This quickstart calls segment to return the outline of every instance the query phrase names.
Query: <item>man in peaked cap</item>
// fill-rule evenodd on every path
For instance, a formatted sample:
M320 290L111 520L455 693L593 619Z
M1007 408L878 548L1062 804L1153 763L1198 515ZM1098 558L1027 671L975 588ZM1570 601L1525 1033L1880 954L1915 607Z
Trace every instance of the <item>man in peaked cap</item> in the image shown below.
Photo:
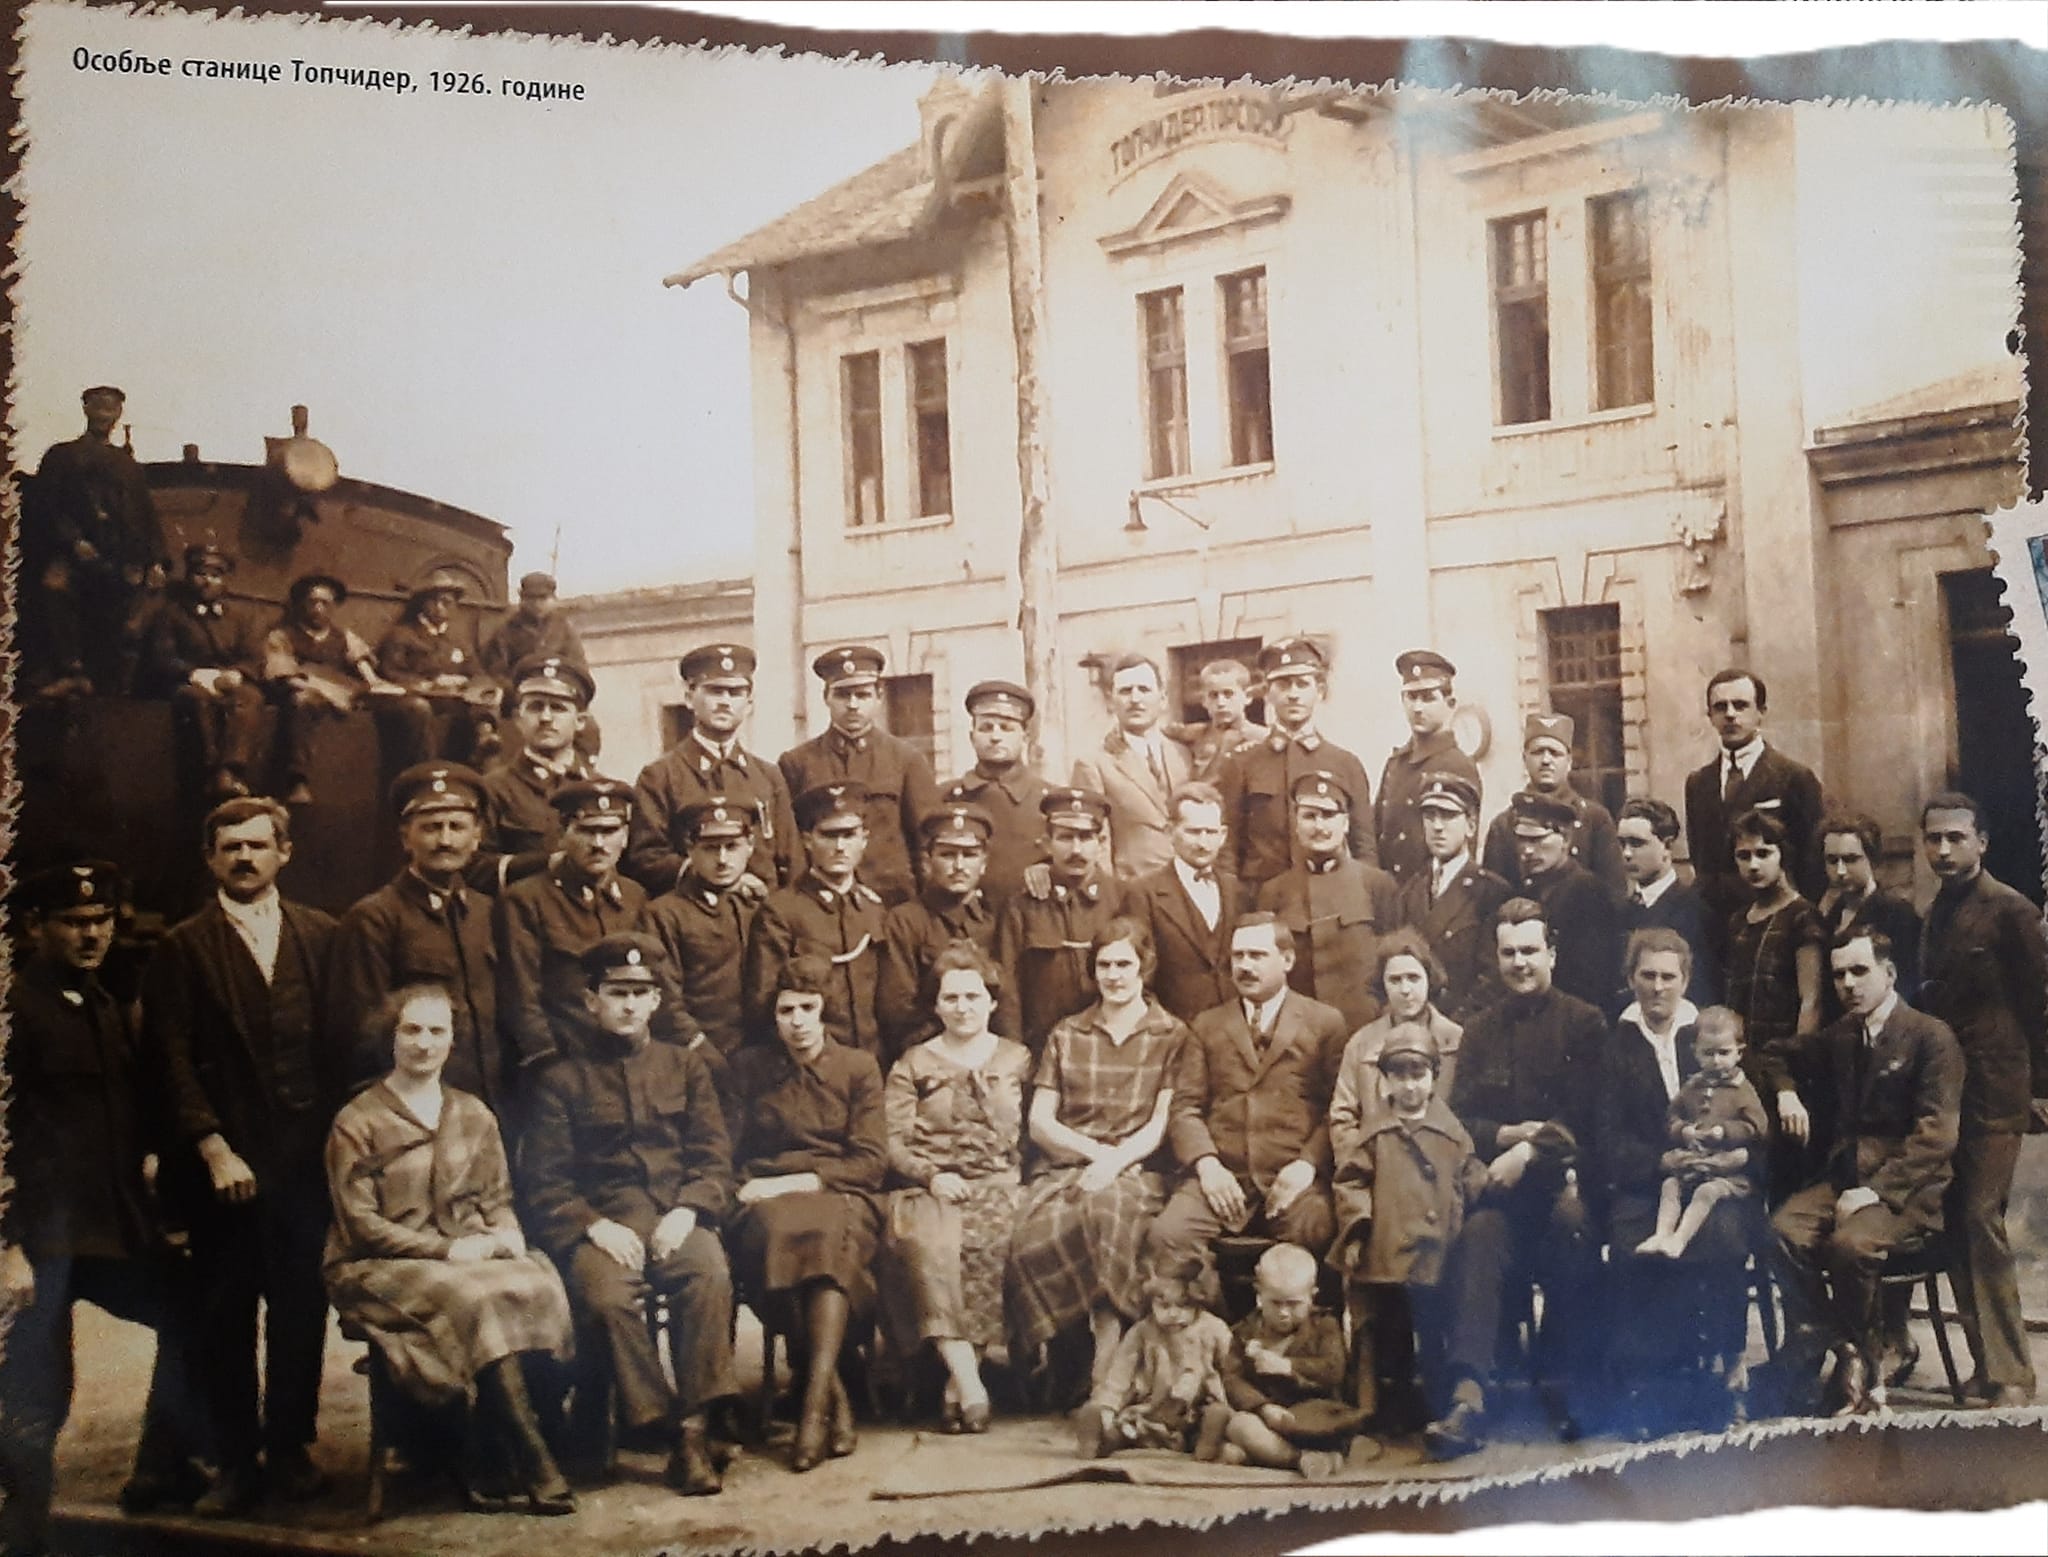
M1432 1002L1442 1014L1460 1025L1498 996L1498 959L1494 941L1494 921L1500 907L1515 894L1510 884L1477 864L1472 849L1480 800L1479 784L1456 770L1423 773L1414 803L1428 864L1401 887L1402 921L1423 933L1444 972L1443 988L1431 990Z
M1580 794L1570 782L1575 723L1569 715L1533 712L1525 717L1522 755L1528 780L1525 792L1549 798L1569 808L1572 820L1566 830L1567 852L1617 897L1627 894L1627 877L1614 820L1603 805ZM1484 867L1512 883L1521 884L1511 810L1502 812L1488 828L1482 856Z
M1025 869L1044 860L1043 819L1039 806L1046 782L1027 760L1030 726L1036 711L1035 700L1023 686L1003 680L977 682L965 696L970 741L976 757L974 766L942 790L943 802L967 801L980 806L988 814L993 829L982 887L993 909L998 910L1023 885Z
M878 971L877 1008L886 1064L940 1030L926 976L940 952L957 939L971 941L992 955L997 916L982 887L995 825L987 811L968 800L948 800L925 818L919 832L925 881L918 897L891 909L885 918ZM992 1026L1005 1036L1015 1031L1014 1012L1005 1001L998 1005Z
M479 857L488 867L489 885L495 890L543 867L549 854L560 845L561 822L551 797L563 784L592 777L589 761L576 746L576 735L595 688L589 673L578 661L555 656L530 656L520 662L511 676L517 750L504 755L484 772L486 833Z
M498 896L494 916L499 1020L513 1063L525 1072L561 1054L575 1052L591 1031L580 958L607 935L649 930L648 898L640 886L618 873L633 804L631 789L617 779L594 777L562 784L551 798L562 819L561 850L545 869L510 885ZM656 1037L688 1045L696 1036L671 980L655 1018Z
M1288 979L1293 988L1343 1013L1349 1033L1379 1016L1377 995L1380 939L1401 924L1400 887L1389 874L1348 854L1347 843L1356 802L1338 775L1317 769L1297 777L1291 789L1299 861L1260 887L1256 908L1274 915L1292 931L1297 952Z
M280 704L276 739L284 754L287 805L311 804L311 752L314 729L320 720L344 715L357 706L363 694L401 695L376 669L374 652L364 640L334 620L335 609L348 598L348 586L331 572L311 571L291 580L282 614L265 636L262 677L269 695Z
M157 1331L156 1356L132 1478L120 1496L129 1512L191 1504L206 1488L189 1455L198 1433L186 1367L190 1320L188 1283L163 1246L145 1183L145 1158L160 1146L150 1128L149 1085L125 1008L102 984L97 973L112 943L122 886L118 869L105 861L83 861L42 872L19 883L14 902L28 930L6 991L11 1138L5 1160L15 1188L0 1223L0 1305L12 1312L5 1351L0 1357L0 1494L0 1551L45 1552L57 1443L72 1402L73 1305L82 1300Z
M501 691L483 672L454 613L466 589L461 575L450 567L437 567L411 587L402 611L377 646L378 674L404 691L379 707L388 738L399 743L400 759L408 765L444 754L489 754L497 748L496 720ZM450 717L447 752L436 750L434 735L436 715Z
M1411 732L1409 740L1392 751L1384 767L1374 812L1379 864L1405 886L1429 868L1431 856L1424 842L1419 802L1427 774L1455 774L1468 781L1477 793L1482 789L1477 763L1457 745L1451 726L1456 706L1454 687L1455 665L1433 649L1414 649L1398 655L1394 664L1401 679L1402 707Z
M145 696L169 698L178 722L192 732L211 798L217 800L248 793L261 742L263 700L260 685L264 649L261 630L247 609L223 598L233 561L216 546L202 543L185 548L185 577L171 586L146 635L138 690Z
M758 815L749 862L739 889L757 904L771 891L792 882L800 869L801 854L788 786L778 765L743 748L739 736L752 707L756 655L742 644L716 643L693 649L679 662L693 723L689 733L640 772L635 788L635 814L625 869L655 897L677 888L687 867L688 843L679 819L684 807L715 793L752 802Z
M1089 945L1096 931L1121 911L1123 888L1103 866L1110 819L1110 803L1102 794L1073 786L1051 786L1041 799L1049 852L1050 889L1043 899L1024 891L1014 895L998 914L995 948L1005 990L1013 993L1018 1036L1036 1055L1055 1024L1087 1008L1097 996L1093 970L1089 963Z
M1514 795L1509 814L1520 870L1520 892L1541 904L1555 950L1555 987L1598 1008L1611 1019L1622 1008L1622 937L1621 898L1570 855L1570 830L1577 813L1566 799L1526 790Z
M1170 737L1161 726L1164 709L1163 678L1158 664L1146 654L1132 653L1119 657L1109 668L1109 700L1116 722L1095 750L1075 759L1072 784L1104 795L1110 803L1110 859L1118 881L1129 882L1165 866L1171 860L1169 801L1174 790L1192 778L1193 760L1185 744Z
M868 837L864 866L866 883L891 906L916 894L916 830L920 819L938 803L937 785L929 762L916 749L878 726L884 656L862 644L829 648L815 658L812 668L823 684L830 726L822 735L783 754L778 762L792 796L825 785L850 782L861 786Z
M1327 689L1327 659L1316 643L1300 636L1270 644L1259 653L1271 732L1265 742L1243 748L1225 761L1219 786L1225 799L1225 821L1231 832L1229 863L1248 902L1255 901L1259 887L1301 861L1291 798L1294 783L1305 774L1319 770L1334 775L1350 797L1347 848L1352 857L1377 864L1368 776L1357 756L1321 737L1315 718Z
M675 818L686 848L685 871L674 889L650 900L649 929L664 946L677 973L685 1007L717 1058L712 1067L722 1086L723 1062L746 1041L742 1009L742 968L758 901L739 888L753 854L759 821L756 803L749 797L713 793L685 804Z
M454 1040L444 1073L447 1084L478 1097L505 1119L509 1100L509 1070L498 1025L490 899L465 884L477 855L486 807L484 779L460 764L434 762L415 766L396 776L390 791L407 863L389 883L356 902L340 919L332 944L328 1032L334 1053L346 1057L349 1082L366 1085L390 1069L390 1034L367 1032L367 1025L389 993L417 980L446 986L454 1015Z
M579 1368L608 1363L627 1441L663 1443L672 1449L666 1480L684 1495L717 1494L723 1483L709 1435L709 1413L738 1395L732 1357L733 1281L716 1229L733 1206L730 1139L711 1074L692 1051L654 1040L651 1020L672 987L660 942L644 934L619 933L596 940L579 958L590 1037L587 1044L547 1067L536 1080L534 1118L524 1149L529 1205L538 1236L566 1276L579 1318ZM671 1389L649 1321L648 1300L666 1299L668 1340L676 1384Z
M754 1042L774 1042L773 1012L778 982L787 963L800 955L827 959L836 977L824 1001L823 1019L830 1038L882 1059L882 1043L876 1012L879 951L886 909L881 895L863 880L862 867L869 840L870 798L858 783L844 780L801 791L793 804L808 866L795 884L771 894L756 916L748 940L742 1008Z

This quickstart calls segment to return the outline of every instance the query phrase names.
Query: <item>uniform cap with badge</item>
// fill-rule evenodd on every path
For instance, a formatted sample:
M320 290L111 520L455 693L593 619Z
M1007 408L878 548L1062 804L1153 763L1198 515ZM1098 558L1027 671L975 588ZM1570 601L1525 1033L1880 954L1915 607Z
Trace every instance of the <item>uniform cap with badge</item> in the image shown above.
M1024 687L1008 681L992 680L978 683L966 693L965 706L970 716L986 714L1011 717L1027 724L1035 715L1035 699Z
M1322 810L1332 814L1349 813L1354 803L1349 790L1336 775L1326 770L1316 770L1299 776L1290 787L1290 797L1297 808Z
M118 866L106 860L83 860L38 871L21 879L14 889L13 900L23 912L48 915L84 909L102 909L110 914L115 912L123 894L123 876Z
M1458 772L1431 771L1424 774L1415 804L1419 809L1454 810L1476 817L1481 801L1480 787Z
M826 650L813 660L813 671L823 682L828 692L838 687L879 682L885 666L885 660L880 651L866 645L845 645Z
M1456 673L1456 667L1443 655L1432 649L1412 649L1397 656L1394 663L1404 691L1420 691L1439 688L1449 691Z
M592 777L573 781L560 786L548 799L565 824L596 824L602 826L625 826L630 819L633 807L632 787L611 777Z
M1294 637L1281 640L1262 648L1258 657L1258 667L1262 675L1270 679L1276 675L1326 674L1328 667L1327 659L1321 648L1310 638Z
M235 567L234 559L218 546L209 542L189 544L183 552L183 566L188 577L203 566L210 565L231 574Z
M841 816L864 822L864 806L868 798L867 787L857 782L846 781L837 783L812 786L794 799L793 806L797 826L804 832L814 831L827 820Z
M459 810L481 815L484 809L485 786L481 775L465 765L441 761L433 761L414 765L401 772L392 782L390 796L393 809L401 818L439 811Z
M1099 792L1076 786L1049 786L1040 801L1039 809L1048 822L1099 832L1107 828L1111 812L1110 801Z
M594 680L586 669L574 659L556 655L528 655L514 669L512 678L515 696L543 694L564 698L576 704L579 709L586 709L595 696Z
M949 801L940 808L926 814L920 821L920 837L927 846L942 844L985 848L993 839L995 830L992 816L981 806L969 801Z
M636 932L621 932L599 939L583 953L580 962L589 985L629 983L659 986L657 967L664 954L661 943L652 936Z
M1510 806L1515 836L1537 837L1552 833L1566 833L1576 822L1575 812L1568 802L1530 791L1519 791L1512 798Z
M728 643L717 643L698 647L683 655L679 663L680 674L687 683L717 680L732 680L751 684L757 665L757 658L752 650L743 645Z
M684 837L692 842L722 838L739 838L749 836L756 826L758 803L722 794L713 794L685 804L675 813Z

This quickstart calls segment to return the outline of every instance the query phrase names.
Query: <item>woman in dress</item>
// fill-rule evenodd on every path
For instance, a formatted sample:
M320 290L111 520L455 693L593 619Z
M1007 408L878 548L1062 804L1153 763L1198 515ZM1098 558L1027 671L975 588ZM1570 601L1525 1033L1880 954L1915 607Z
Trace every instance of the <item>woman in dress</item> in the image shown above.
M1107 1366L1126 1325L1146 1312L1140 1261L1145 1233L1164 1203L1164 1182L1155 1160L1166 1134L1174 1070L1189 1031L1146 992L1156 963L1150 935L1141 921L1119 915L1101 926L1090 944L1089 964L1100 996L1093 1005L1055 1025L1038 1060L1029 1117L1030 1137L1043 1154L1013 1232L1009 1282L1019 1341L1027 1355L1082 1322L1093 1335L1095 1374Z
M472 1466L472 1505L502 1507L487 1479L491 1471L514 1471L534 1514L572 1514L575 1501L540 1432L521 1362L526 1354L568 1355L572 1323L564 1285L544 1255L527 1247L516 1217L506 1156L495 1117L478 1098L442 1084L441 1074L454 1040L450 993L439 984L413 983L388 996L375 1020L393 1043L392 1070L341 1110L328 1137L326 1165L334 1212L324 1266L330 1297L344 1321L365 1330L399 1388L428 1406L452 1404L474 1393L473 1431L477 1448L501 1464Z
M931 1343L947 1370L942 1422L948 1432L982 1433L991 1419L990 1400L980 1372L980 1352L1004 1341L1002 1281L1009 1254L1011 1228L1021 1194L1019 1166L1024 1084L1032 1063L1028 1049L991 1031L988 1024L1001 990L997 966L979 947L963 939L941 950L930 973L942 1033L907 1050L889 1072L885 1092L891 1173L902 1186L891 1195L886 1245L901 1270L917 1336Z
M866 1324L873 1313L873 1269L882 1221L881 1192L889 1153L882 1080L874 1057L830 1039L823 1024L824 1004L836 974L825 958L799 955L782 967L772 1005L777 1043L744 1047L733 1059L728 1081L735 1123L736 1212L725 1230L737 1283L748 1304L791 1339L792 1355L806 1359L801 1417L789 1464L794 1471L807 1472L824 1457L850 1455L857 1445L851 1403L837 1367L850 1324Z
M1353 1033L1344 1050L1330 1108L1331 1145L1335 1162L1345 1162L1370 1128L1384 1118L1388 1108L1386 1085L1376 1064L1388 1033L1396 1026L1417 1022L1429 1029L1441 1061L1436 1084L1437 1095L1448 1098L1463 1028L1440 1013L1434 1002L1434 994L1443 984L1443 969L1423 934L1405 926L1382 937L1376 985L1384 1008L1381 1016Z

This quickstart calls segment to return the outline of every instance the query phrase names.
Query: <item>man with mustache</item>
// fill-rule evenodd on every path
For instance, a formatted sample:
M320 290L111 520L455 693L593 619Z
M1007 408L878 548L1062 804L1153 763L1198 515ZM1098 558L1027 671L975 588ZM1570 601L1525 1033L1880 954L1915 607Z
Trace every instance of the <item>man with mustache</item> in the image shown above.
M968 940L992 955L997 917L982 887L994 830L993 818L980 807L967 802L948 802L925 818L920 830L926 880L918 898L891 908L884 920L877 973L876 1009L885 1063L892 1063L908 1049L942 1030L932 1005L937 991L925 983L938 954L956 940ZM999 1004L990 1028L1005 1035L1015 1031L1015 1014L1007 1002Z
M527 658L511 674L514 699L514 726L519 735L518 750L493 763L483 774L485 833L477 855L484 867L479 884L492 891L540 870L560 844L562 825L551 796L564 784L592 777L592 767L577 745L578 731L595 689L587 670L576 660L547 656Z

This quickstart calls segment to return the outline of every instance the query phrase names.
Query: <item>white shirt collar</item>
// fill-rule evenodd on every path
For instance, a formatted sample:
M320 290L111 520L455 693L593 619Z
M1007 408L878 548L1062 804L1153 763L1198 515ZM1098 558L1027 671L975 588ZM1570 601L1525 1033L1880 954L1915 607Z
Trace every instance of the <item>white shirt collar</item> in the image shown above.
M1241 1008L1245 1013L1247 1021L1255 1033L1270 1033L1273 1029L1279 1010L1288 992L1285 986L1264 1004L1256 1006L1240 997Z
M1876 1035L1882 1032L1891 1018L1900 1000L1895 988L1879 1006L1863 1020L1863 1037L1866 1042L1873 1042Z
M730 741L722 743L712 740L699 728L693 728L690 733L697 743L714 756L722 760L731 761L738 748L739 742L737 733Z
M1464 871L1471 858L1469 846L1447 861L1432 861L1432 895L1439 894Z
M232 899L223 891L216 894L224 912L233 920L249 924L267 924L278 919L280 915L281 896L274 884L264 895L251 902L245 903Z
M1698 1009L1688 1000L1680 998L1669 1031L1659 1035L1650 1029L1639 1002L1632 1002L1622 1014L1620 1021L1635 1026L1651 1048L1657 1061L1667 1100L1676 1095L1680 1085L1676 1041L1676 1032L1698 1021Z
M1677 881L1677 875L1674 868L1667 866L1665 872L1650 884L1637 886L1635 892L1638 901L1645 907L1654 906L1661 898Z
M1759 733L1743 746L1732 750L1724 750L1723 773L1731 763L1744 779L1748 778L1765 749L1765 740Z

